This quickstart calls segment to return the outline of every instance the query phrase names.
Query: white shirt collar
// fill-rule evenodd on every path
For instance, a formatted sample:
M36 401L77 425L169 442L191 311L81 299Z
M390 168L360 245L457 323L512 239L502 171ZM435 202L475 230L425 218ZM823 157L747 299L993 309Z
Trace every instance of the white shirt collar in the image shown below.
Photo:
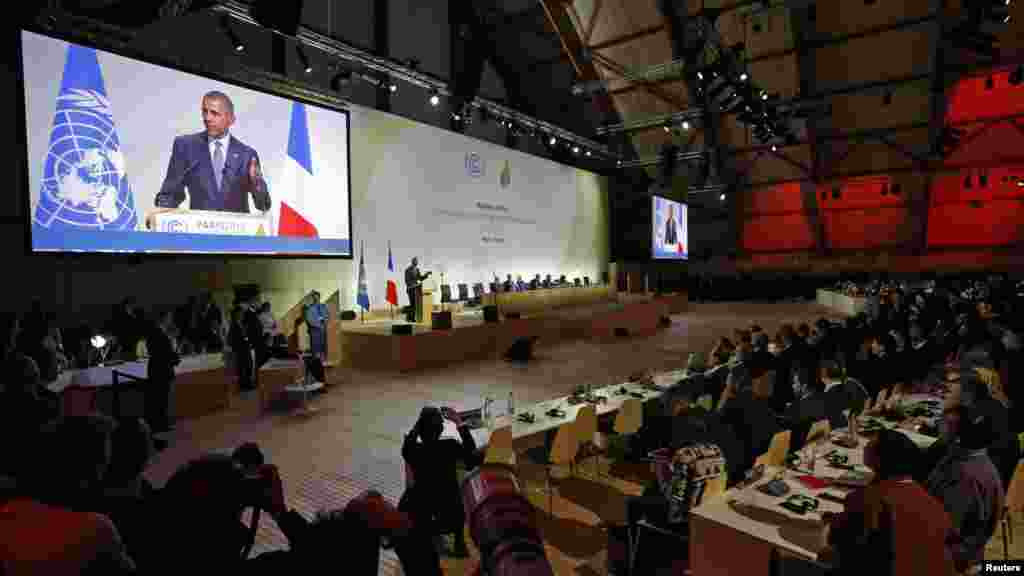
M211 155L215 149L215 143L220 142L223 146L222 150L226 155L227 148L229 147L231 136L229 132L226 132L219 138L208 137L208 142Z

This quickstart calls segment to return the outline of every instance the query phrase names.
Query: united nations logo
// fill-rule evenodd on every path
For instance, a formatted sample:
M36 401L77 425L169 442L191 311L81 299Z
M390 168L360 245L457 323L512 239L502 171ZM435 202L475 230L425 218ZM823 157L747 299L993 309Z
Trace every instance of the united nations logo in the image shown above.
M164 221L160 231L173 233L182 232L186 230L185 224L181 220L173 219Z
M38 225L49 228L59 224L79 228L92 229L133 230L136 226L136 215L126 174L125 159L120 147L108 99L96 90L73 89L59 95L49 149L45 160L39 200L34 218Z
M483 176L484 172L484 166L483 159L476 153L470 152L465 155L465 166L467 174L472 177L478 178Z

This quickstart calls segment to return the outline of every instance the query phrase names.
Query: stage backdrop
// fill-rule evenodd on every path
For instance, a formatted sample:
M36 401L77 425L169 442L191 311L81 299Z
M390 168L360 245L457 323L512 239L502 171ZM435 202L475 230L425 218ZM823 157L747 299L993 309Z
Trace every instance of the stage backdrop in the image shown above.
M406 305L403 272L413 255L419 258L421 269L435 272L427 286L439 284L442 271L456 296L458 283L488 282L493 276L546 274L600 278L609 265L607 182L604 177L378 111L353 106L351 114L351 159L354 254L353 260L233 260L212 276L212 286L226 302L232 284L251 282L260 283L277 311L285 310L311 288L328 295L339 289L343 308L357 309L360 260L365 265L367 293L371 309L386 309L387 279L395 281L400 305ZM388 270L389 244L394 271ZM434 295L440 302L440 289Z

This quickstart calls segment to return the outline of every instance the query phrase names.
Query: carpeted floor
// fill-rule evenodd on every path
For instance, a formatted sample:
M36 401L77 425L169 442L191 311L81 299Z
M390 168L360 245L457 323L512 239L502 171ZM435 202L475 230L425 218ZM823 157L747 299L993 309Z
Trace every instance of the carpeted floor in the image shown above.
M693 304L690 313L675 316L671 326L652 338L604 342L573 342L539 350L537 359L526 366L490 361L410 374L359 373L340 369L329 374L330 390L312 402L318 412L307 417L281 411L261 415L254 392L237 398L230 411L179 424L169 447L154 460L146 476L159 487L179 465L205 451L230 449L247 440L259 443L270 461L280 467L288 505L310 518L317 510L340 508L352 497L371 486L396 503L405 484L399 446L422 406L455 403L478 406L486 396L503 399L512 391L519 407L565 394L577 384L622 382L632 371L682 368L689 351L710 351L716 339L755 322L774 335L779 325L836 316L811 303L753 304ZM618 467L612 479L593 480L593 461L587 461L577 476L557 482L553 517L547 517L548 497L535 489L543 487L543 472L524 464L522 472L529 497L542 512L540 526L556 574L605 574L607 535L598 524L623 522L625 496L639 493L648 471ZM261 523L256 552L287 547L284 538L269 519ZM444 559L446 575L467 574L476 565L475 548L470 560ZM401 574L397 559L387 551L382 558L381 575ZM1024 546L1017 537L1011 557L1024 558ZM1001 557L1001 541L991 557ZM609 472L607 462L601 462L603 473Z

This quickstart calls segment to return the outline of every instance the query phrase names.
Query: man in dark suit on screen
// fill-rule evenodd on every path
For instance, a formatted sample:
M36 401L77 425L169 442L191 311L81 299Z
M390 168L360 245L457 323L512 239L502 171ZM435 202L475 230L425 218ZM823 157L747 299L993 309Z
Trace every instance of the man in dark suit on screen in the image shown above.
M677 227L674 215L674 206L669 205L669 217L665 225L664 244L668 246L672 246L678 243Z
M249 213L249 196L252 196L257 210L265 211L270 209L271 201L268 188L261 171L257 152L231 135L229 131L235 120L233 103L226 94L212 90L203 96L202 103L202 116L206 131L175 137L166 177L155 199L157 208L176 208L183 202L186 188L190 194L190 209Z

